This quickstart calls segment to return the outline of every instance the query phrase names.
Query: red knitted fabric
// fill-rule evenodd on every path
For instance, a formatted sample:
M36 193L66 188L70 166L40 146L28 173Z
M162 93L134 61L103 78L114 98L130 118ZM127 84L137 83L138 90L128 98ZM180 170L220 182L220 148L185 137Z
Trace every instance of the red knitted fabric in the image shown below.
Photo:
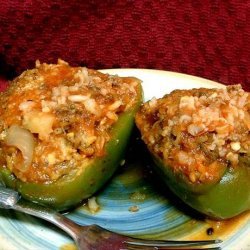
M0 73L5 77L12 77L27 68L34 67L34 63L37 58L42 62L56 62L57 58L61 58L74 65L79 65L94 68L134 67L139 68L153 68L186 73L207 78L227 84L242 83L245 89L250 90L249 83L250 33L249 20L250 0L165 0L150 1L146 0L105 0L76 1L42 0L38 1L30 0L19 1L15 0L1 0L0 6Z

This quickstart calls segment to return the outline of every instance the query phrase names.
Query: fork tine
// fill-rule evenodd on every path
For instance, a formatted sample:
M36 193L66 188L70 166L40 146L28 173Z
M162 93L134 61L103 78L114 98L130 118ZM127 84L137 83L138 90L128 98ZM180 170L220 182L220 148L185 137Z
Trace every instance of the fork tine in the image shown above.
M155 249L172 248L189 248L200 247L212 245L221 243L223 241L219 240L215 240L195 241L173 241L167 240L169 241L153 240L143 240L130 238L130 239L125 241L124 243L125 243L130 247L140 247L151 247L151 249ZM219 248L214 248L216 249L221 249ZM209 248L212 249L214 249L213 248Z
M126 236L112 232L101 227L96 225L91 225L86 227L82 232L80 239L79 249L105 250L109 249L118 250L149 250L172 249L200 249L219 250L220 248L214 245L223 242L220 240L193 241L180 241L166 240L168 241L162 240L143 240Z
M183 250L187 249L200 250L198 249L203 250L221 250L221 248L219 247L207 247L203 248L205 247L200 248L199 246L199 248L189 247L180 247L182 248L178 247L179 248L173 247L153 247L137 246L128 246L127 248L119 249L122 250L165 250L163 249L168 250L166 249L171 250L171 249L174 250L178 249L180 250L182 249Z

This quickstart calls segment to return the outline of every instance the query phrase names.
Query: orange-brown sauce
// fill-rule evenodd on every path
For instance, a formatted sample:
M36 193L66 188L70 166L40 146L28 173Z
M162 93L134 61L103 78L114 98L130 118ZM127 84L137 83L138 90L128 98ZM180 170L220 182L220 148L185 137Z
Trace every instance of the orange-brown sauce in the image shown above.
M199 240L218 239L222 239L222 240L227 238L231 235L235 233L244 225L249 224L250 218L250 212L244 212L242 214L227 220L217 220L219 221L209 219L205 220L204 225L204 226L201 231L197 232L196 232L188 237L191 240Z

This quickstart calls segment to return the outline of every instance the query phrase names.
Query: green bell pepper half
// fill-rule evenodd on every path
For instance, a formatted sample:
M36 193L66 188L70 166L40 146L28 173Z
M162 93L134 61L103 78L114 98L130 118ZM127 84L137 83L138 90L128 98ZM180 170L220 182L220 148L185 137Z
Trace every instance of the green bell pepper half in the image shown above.
M6 168L0 166L0 183L3 182L6 186L17 190L23 198L43 205L52 207L56 210L60 211L64 211L79 204L83 200L91 196L96 192L109 180L116 170L124 156L129 139L134 126L134 116L142 102L143 96L143 92L141 86L140 87L138 95L135 105L123 113L119 115L118 121L113 126L110 133L111 139L105 144L105 154L104 156L91 159L87 162L83 163L81 173L77 175L67 176L52 183L46 184L29 183L23 182L18 179Z
M227 168L221 178L217 183L201 184L196 184L192 183L184 176L173 172L172 168L164 163L159 157L151 154L155 164L153 164L156 171L163 179L172 192L176 194L182 201L201 213L216 219L228 219L250 209L250 166L240 161L240 165L234 168Z

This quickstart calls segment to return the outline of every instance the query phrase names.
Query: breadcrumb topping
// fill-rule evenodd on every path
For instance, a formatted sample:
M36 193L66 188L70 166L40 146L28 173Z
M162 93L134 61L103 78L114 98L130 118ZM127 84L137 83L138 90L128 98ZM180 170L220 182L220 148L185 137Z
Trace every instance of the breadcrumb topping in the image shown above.
M176 90L160 99L154 99L144 104L136 118L136 122L142 134L142 138L146 143L150 150L161 158L177 172L182 172L192 183L197 182L206 182L218 180L227 167L237 167L240 160L250 154L250 138L249 134L250 124L250 95L242 89L240 85L234 85L220 89L210 89Z

